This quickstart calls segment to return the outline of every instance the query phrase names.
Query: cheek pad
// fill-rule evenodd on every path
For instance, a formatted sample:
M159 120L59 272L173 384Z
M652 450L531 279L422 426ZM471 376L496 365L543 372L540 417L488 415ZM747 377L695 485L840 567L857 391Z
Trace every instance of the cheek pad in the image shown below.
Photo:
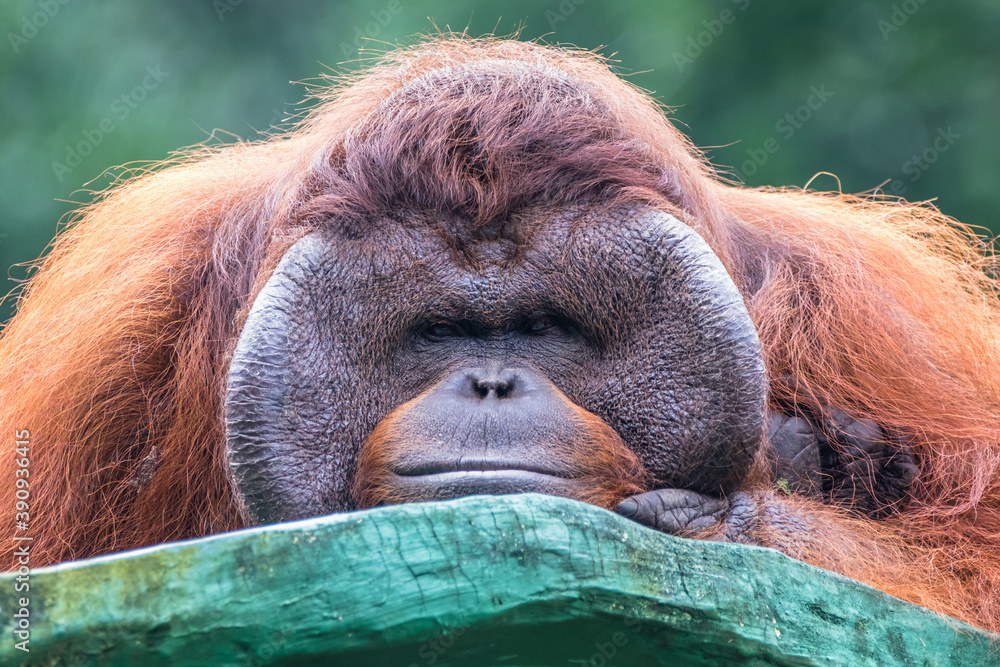
M607 232L589 236L610 239L621 248L618 261L630 266L621 268L637 291L633 305L600 360L585 407L606 420L641 458L659 485L713 493L733 491L746 473L763 442L766 399L766 381L759 340L742 297L718 257L694 230L663 211L631 209L609 219ZM598 250L584 245L575 249L578 265L587 265L586 255Z
M287 252L253 304L230 363L225 402L228 462L236 496L242 500L244 516L252 525L291 520L349 509L349 481L361 441L379 419L370 408L382 404L378 396L366 395L376 383L364 380L363 365L359 365L357 312L349 307L353 287L349 271L338 259L337 247L318 232L297 241Z

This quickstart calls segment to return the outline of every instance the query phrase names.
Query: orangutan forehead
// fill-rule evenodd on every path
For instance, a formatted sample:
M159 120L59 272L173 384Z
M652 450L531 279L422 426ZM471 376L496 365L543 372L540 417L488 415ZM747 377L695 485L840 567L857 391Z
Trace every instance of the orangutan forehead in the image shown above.
M586 242L591 230L623 224L652 210L644 206L629 206L596 202L559 207L527 207L481 224L459 215L417 211L403 211L393 218L383 218L368 225L361 241L352 252L375 258L373 266L386 273L397 273L410 265L426 266L439 263L451 270L480 273L501 269L506 271L533 266L551 268L562 263L568 250L575 244ZM607 251L612 252L617 242L604 231L598 232ZM339 235L335 223L331 230L335 236Z

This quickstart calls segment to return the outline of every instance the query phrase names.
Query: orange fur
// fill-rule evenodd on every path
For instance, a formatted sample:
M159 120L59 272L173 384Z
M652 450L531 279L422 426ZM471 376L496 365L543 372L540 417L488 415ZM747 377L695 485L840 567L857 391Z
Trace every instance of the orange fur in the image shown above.
M11 448L15 430L30 429L32 565L38 565L238 528L240 523L225 475L221 406L227 356L254 296L292 240L329 217L400 209L391 193L483 223L535 200L558 206L588 197L640 201L668 208L709 240L742 290L761 337L770 378L795 377L794 386L772 381L774 401L828 402L911 437L921 472L911 503L883 523L851 518L834 508L801 502L828 529L818 545L784 544L802 557L936 610L1000 632L1000 304L993 253L970 232L928 205L796 190L747 189L723 183L648 97L619 79L596 56L524 43L444 37L390 55L366 73L319 92L320 104L294 131L262 143L198 150L116 186L78 213L30 282L0 342L0 431ZM340 168L360 119L380 119L380 103L420 76L469 65L529 61L581 84L604 109L599 133L581 108L554 108L524 120L523 132L586 138L590 152L575 151L554 167L537 155L519 162L507 159L521 143L499 144L475 170L438 161L400 172L402 181L384 185ZM0 458L0 532L14 531L14 456ZM448 136L426 136L423 150L444 160ZM462 111L459 99L426 102L443 117ZM0 566L12 567L10 540L0 546ZM144 461L163 461L145 484ZM761 542L781 547L782 539L763 534ZM410 144L392 135L385 146ZM513 131L498 123L491 132Z

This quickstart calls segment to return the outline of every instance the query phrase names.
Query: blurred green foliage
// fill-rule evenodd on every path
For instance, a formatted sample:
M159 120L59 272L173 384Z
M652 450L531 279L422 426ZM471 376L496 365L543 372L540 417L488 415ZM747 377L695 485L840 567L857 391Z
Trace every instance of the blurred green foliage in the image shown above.
M934 199L945 213L998 234L1000 201L1000 4L994 0L906 0L769 3L758 0L618 0L518 0L501 4L484 0L306 0L284 3L243 0L175 0L168 2L9 0L0 6L0 83L4 138L0 146L0 267L4 293L29 273L23 264L40 256L63 215L110 182L107 168L131 162L163 159L177 148L208 140L252 139L294 111L306 92L300 84L326 71L356 68L368 54L438 28L504 35L521 28L521 38L573 44L612 56L629 80L653 93L715 164L749 185L805 185L819 171L837 174L816 179L812 187L857 192L879 187L912 200ZM0 309L0 322L11 315L10 301Z

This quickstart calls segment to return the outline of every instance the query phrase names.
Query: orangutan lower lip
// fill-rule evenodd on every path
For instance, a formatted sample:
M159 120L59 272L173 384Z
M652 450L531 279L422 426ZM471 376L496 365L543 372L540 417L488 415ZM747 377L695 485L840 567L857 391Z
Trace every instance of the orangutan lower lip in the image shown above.
M463 459L458 461L424 462L393 471L400 476L419 476L436 475L448 473L506 472L513 473L530 473L559 478L570 478L569 476L554 469L543 465L520 462L516 463L502 460L474 459Z
M497 470L452 471L420 475L395 475L393 483L394 492L407 501L442 500L470 495L487 494L502 494L535 492L576 498L581 488L582 481L519 469L495 469Z

